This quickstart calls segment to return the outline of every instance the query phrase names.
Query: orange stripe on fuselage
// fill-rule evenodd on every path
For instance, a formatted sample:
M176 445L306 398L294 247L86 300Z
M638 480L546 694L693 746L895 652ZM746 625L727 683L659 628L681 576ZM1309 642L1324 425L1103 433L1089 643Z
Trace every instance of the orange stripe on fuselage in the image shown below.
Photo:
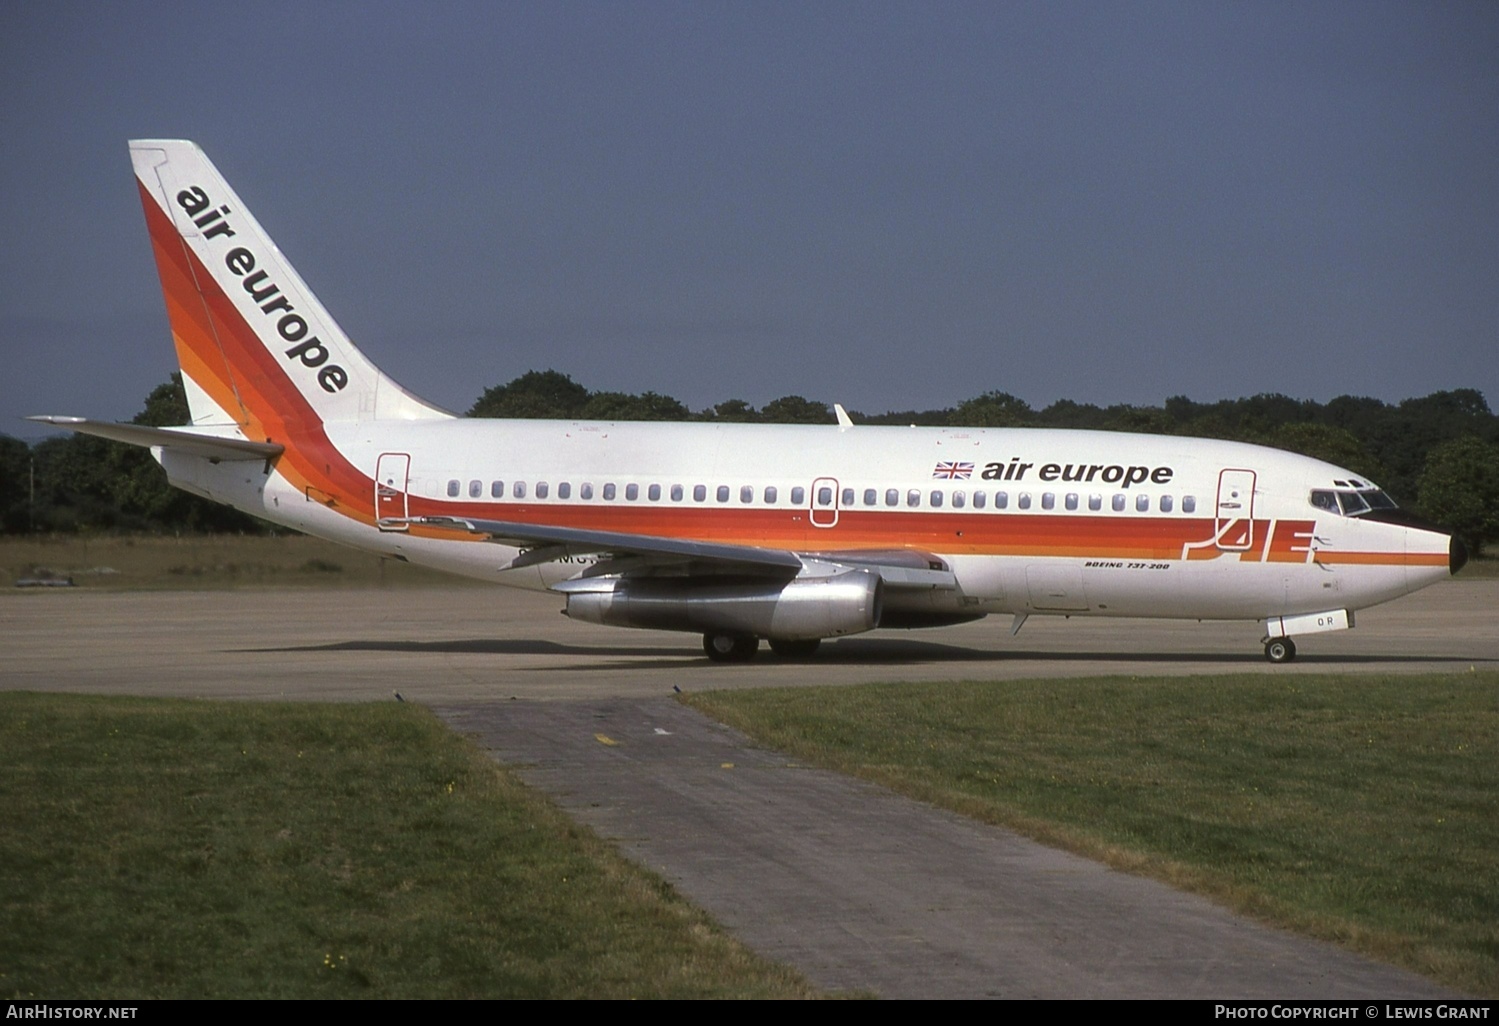
M1449 556L1445 553L1356 552L1318 550L1315 557L1316 562L1328 565L1346 564L1404 566L1446 566L1449 562Z
M939 513L935 512L842 510L835 528L812 527L807 509L668 506L618 503L578 504L487 503L437 500L413 495L409 499L412 516L453 516L735 544L804 551L833 551L898 547L950 554L1060 556L1179 560L1183 545L1211 536L1212 522L1198 519L1078 517L1007 513Z

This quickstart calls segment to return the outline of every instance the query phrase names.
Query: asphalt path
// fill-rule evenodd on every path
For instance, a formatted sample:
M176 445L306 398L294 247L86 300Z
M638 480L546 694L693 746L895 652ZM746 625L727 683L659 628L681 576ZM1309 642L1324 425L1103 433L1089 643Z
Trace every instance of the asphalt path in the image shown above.
M0 688L265 699L379 700L399 690L406 698L433 704L520 699L597 699L671 694L672 689L785 686L889 680L1010 679L1104 675L1343 672L1428 672L1499 663L1499 580L1455 580L1357 615L1356 629L1298 638L1297 662L1275 668L1264 662L1258 625L1033 616L1013 638L1006 617L935 630L877 632L829 642L811 663L777 661L765 647L748 665L709 664L696 635L600 627L563 618L558 596L468 586L447 590L242 589L212 592L111 592L82 589L13 589L0 593Z
M1435 671L1499 666L1499 581L1457 580L1359 615L1356 630L1299 639L1298 662L1274 668L1262 660L1255 625L1034 618L1017 638L995 620L930 632L876 634L830 643L813 663L781 663L765 651L750 665L708 664L695 636L615 630L568 622L550 597L497 590L240 590L216 592L19 591L0 595L0 688L269 700L389 700L394 693L429 705L590 826L677 886L760 952L797 966L820 985L892 996L1316 998L1434 997L1443 991L1418 977L1244 921L1211 904L834 774L799 766L674 702L673 690L956 678L1008 679L1092 675Z

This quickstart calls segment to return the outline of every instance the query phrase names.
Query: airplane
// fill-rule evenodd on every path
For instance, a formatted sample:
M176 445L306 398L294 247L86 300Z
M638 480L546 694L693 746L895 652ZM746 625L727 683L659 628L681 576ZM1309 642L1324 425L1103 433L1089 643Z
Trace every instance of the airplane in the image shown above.
M570 618L596 624L698 633L710 660L733 663L753 658L762 639L783 659L811 658L822 640L883 628L939 627L1004 613L1013 636L1035 614L1262 622L1264 657L1276 664L1295 658L1294 637L1354 627L1356 611L1418 590L1458 572L1468 556L1460 540L1398 508L1378 486L1346 469L1286 451L1228 441L1075 430L856 426L839 405L833 425L798 425L492 420L456 417L400 388L354 346L198 146L181 140L137 140L130 149L193 423L165 429L49 415L34 420L150 448L174 486L301 532L454 574L558 594Z

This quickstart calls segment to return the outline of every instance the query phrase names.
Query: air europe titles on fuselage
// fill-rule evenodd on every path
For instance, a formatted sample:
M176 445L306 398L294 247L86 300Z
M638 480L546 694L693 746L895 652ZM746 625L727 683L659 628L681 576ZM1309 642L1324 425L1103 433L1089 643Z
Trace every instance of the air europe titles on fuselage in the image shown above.
M1175 474L1173 468L1164 466L1159 467L1088 464L1082 463L1072 464L1044 463L1036 473L1041 482L1067 482L1086 483L1099 482L1118 485L1124 489L1147 481L1160 485L1169 484ZM1037 466L1033 463L1021 462L1019 457L1012 457L1008 463L996 462L985 464L980 476L986 481L1023 481L1027 471Z

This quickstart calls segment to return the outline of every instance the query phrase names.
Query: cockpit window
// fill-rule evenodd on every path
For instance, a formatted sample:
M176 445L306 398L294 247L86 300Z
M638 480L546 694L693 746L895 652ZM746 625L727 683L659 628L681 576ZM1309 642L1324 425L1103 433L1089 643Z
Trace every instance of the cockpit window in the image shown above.
M1370 505L1356 492L1338 492L1338 498L1342 506L1343 513L1348 516L1354 516L1369 511Z
M1333 513L1353 517L1378 509L1395 509L1398 505L1385 493L1377 489L1355 490L1313 490L1308 499L1313 507Z

